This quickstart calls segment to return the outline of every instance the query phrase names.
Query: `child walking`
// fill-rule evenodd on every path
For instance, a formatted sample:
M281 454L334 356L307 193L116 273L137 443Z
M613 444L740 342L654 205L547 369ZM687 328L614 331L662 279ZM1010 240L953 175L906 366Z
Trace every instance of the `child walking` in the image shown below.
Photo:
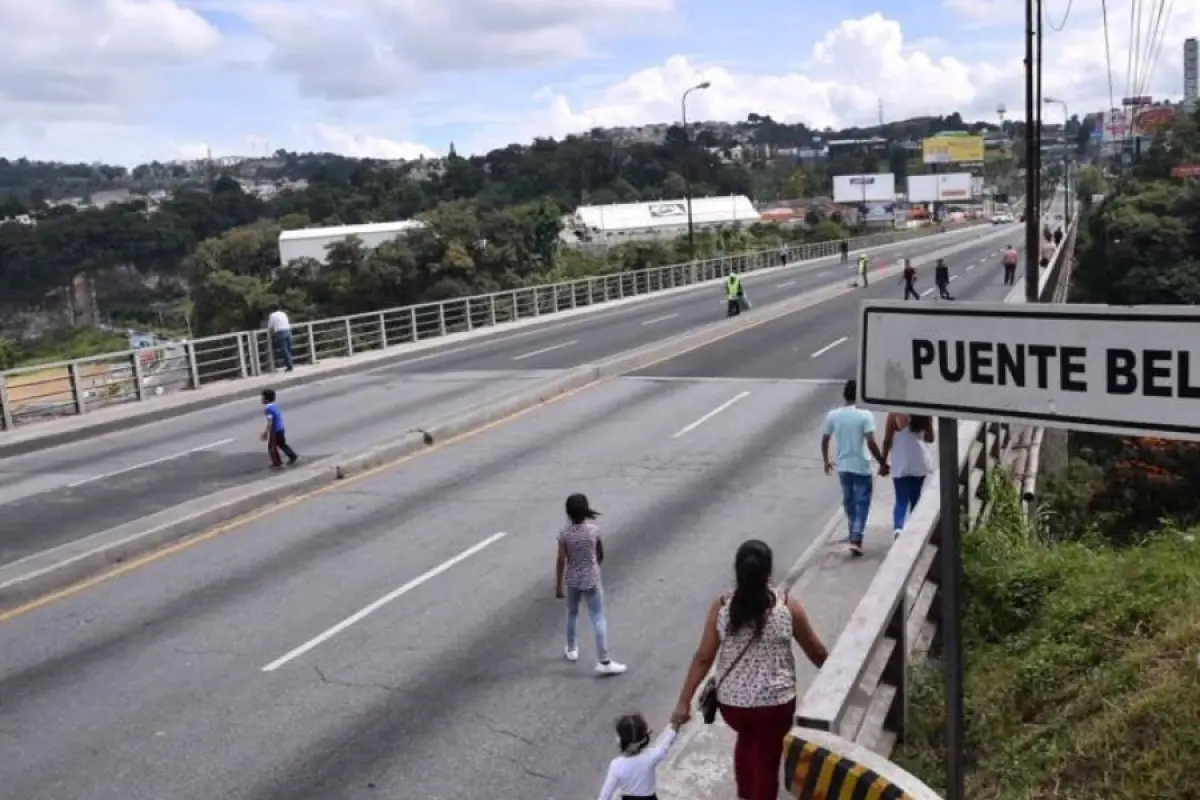
M620 717L616 722L616 730L621 754L611 762L605 782L599 796L599 800L614 800L617 791L621 791L624 800L657 800L656 789L656 768L665 758L676 737L678 729L675 725L669 725L652 745L649 727L641 715L636 713Z
M266 428L262 435L262 440L268 443L268 453L272 468L279 468L283 466L280 452L287 456L289 465L293 464L298 460L298 455L287 442L283 416L276 402L276 392L272 389L264 389L262 393L262 400L267 421Z
M556 598L567 600L566 639L565 657L569 661L578 661L577 634L579 607L582 600L586 602L596 640L596 672L602 675L619 675L626 671L626 666L610 659L607 641L607 628L600 568L604 553L598 530L592 523L600 514L589 506L589 500L582 494L573 494L566 500L566 513L570 524L558 534L558 551L556 563Z

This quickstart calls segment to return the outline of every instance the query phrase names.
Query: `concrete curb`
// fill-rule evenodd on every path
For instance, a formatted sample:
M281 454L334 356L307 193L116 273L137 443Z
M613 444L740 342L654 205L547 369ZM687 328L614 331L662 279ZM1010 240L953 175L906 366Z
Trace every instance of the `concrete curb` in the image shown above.
M94 577L148 553L330 485L336 481L380 467L549 402L555 398L683 354L729 336L855 291L846 285L830 285L731 319L725 319L563 374L410 431L363 454L342 454L285 474L280 480L217 492L152 515L33 555L0 567L0 613ZM900 273L898 264L875 273L882 277ZM921 263L932 262L945 250L920 258ZM961 244L948 249L963 249Z
M86 420L61 430L44 431L42 425L54 425L56 420L24 426L11 432L0 430L0 457L19 456L228 404L253 398L264 388L284 389L380 368L411 359L422 351L455 344L469 345L475 340L510 332L515 334L525 329L536 329L544 325L669 297L713 287L721 278L566 310L544 316L527 318L396 346L383 351L372 351L361 360L352 357L328 368L325 361L315 368L306 365L293 374L277 373L211 384L198 390L187 390L164 399L116 406L118 410L137 409L135 414L96 419L105 409L83 417L67 417L64 421ZM937 235L949 235L958 239L966 232L984 228L982 223L943 234L923 234L889 244L851 250L868 253L920 242ZM836 256L823 257L760 269L746 274L748 281L789 270L813 267ZM187 398L176 402L170 402L179 397Z

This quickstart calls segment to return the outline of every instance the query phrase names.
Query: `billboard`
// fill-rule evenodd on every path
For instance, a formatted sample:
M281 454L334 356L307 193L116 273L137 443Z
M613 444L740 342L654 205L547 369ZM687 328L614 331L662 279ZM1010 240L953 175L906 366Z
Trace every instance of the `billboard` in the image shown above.
M921 175L909 175L907 181L908 199L910 203L949 202L967 202L972 196L972 176L968 173L949 173L947 174Z
M973 163L984 161L984 137L965 134L941 134L924 140L922 144L923 160L925 164Z
M1175 118L1175 110L1172 106L1160 105L1142 109L1137 112L1135 123L1135 131L1142 135L1153 135L1163 133L1171 127Z
M1104 114L1102 120L1103 142L1121 141L1127 139L1131 134L1128 115L1124 109L1114 108Z
M868 174L833 176L833 202L841 204L880 202L889 203L895 201L895 177L893 173Z

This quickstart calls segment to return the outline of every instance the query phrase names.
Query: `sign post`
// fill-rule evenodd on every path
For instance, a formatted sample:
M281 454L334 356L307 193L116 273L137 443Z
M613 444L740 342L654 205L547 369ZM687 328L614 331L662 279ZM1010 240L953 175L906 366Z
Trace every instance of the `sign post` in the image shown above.
M941 563L946 681L947 800L964 799L963 674L960 596L961 576L958 418L1092 431L1120 435L1200 440L1200 338L1194 334L1200 322L1200 306L1005 305L1001 304L924 305L893 301L867 301L862 305L858 365L859 406L866 409L938 416L941 515L939 548Z

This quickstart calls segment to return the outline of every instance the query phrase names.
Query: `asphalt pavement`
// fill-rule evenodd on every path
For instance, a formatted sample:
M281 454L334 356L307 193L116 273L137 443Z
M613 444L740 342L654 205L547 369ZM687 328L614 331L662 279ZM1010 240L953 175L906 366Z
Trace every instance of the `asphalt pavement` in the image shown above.
M837 503L837 483L822 473L818 456L819 420L837 400L838 387L786 382L738 387L706 382L659 383L629 378L606 383L382 473L346 483L91 588L0 623L0 764L5 796L27 800L187 800L333 800L368 797L439 800L480 797L574 800L594 795L613 750L612 719L623 710L640 709L657 726L664 724L696 643L707 603L730 584L733 552L746 537L765 538L776 550L779 577L821 532ZM583 621L580 663L563 660L562 603L553 599L554 538L567 494L584 490L600 510L607 554L604 569L613 657L630 665L623 677L595 677L590 629Z
M711 286L566 320L431 349L393 365L291 388L279 393L290 441L306 462L363 449L550 375L709 324L725 317L721 290ZM273 479L259 436L264 424L258 401L250 400L215 407L131 429L6 459L0 462L0 566L219 491ZM846 280L855 270L835 257L767 275L746 276L747 294L758 307L781 302L817 288ZM995 229L988 227L916 239L873 252L873 263L883 266L902 256L917 258L948 246L969 246ZM818 306L790 319L799 327L824 312Z

